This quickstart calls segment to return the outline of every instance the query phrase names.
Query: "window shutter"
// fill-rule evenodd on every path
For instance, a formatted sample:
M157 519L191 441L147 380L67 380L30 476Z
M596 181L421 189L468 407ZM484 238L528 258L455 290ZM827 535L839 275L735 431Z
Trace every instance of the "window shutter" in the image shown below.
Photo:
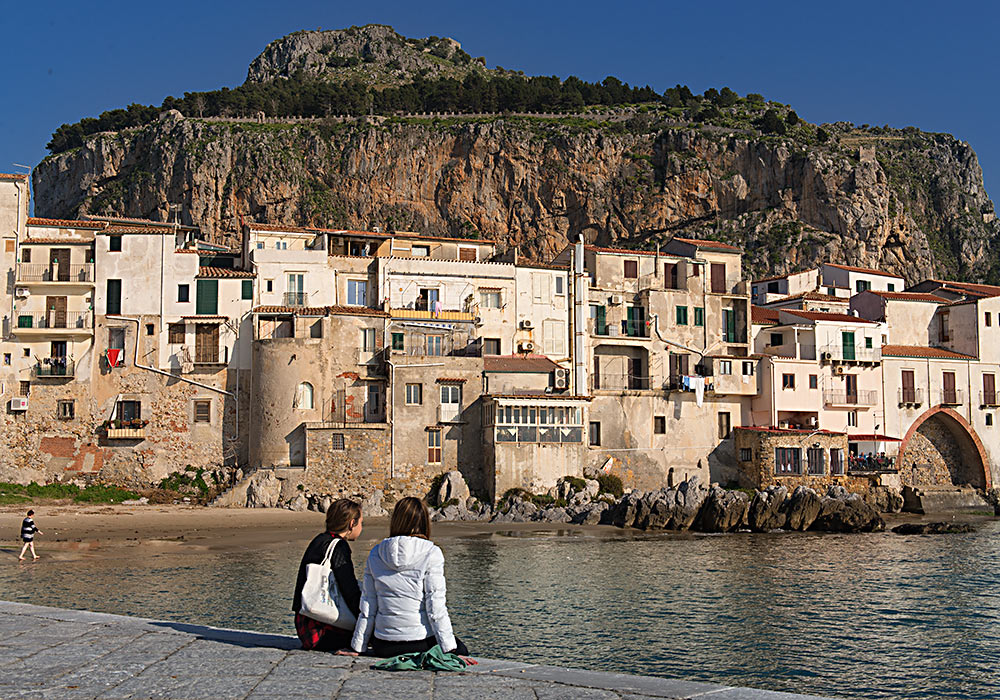
M212 279L197 279L196 300L196 314L201 315L216 315L218 312L218 280Z

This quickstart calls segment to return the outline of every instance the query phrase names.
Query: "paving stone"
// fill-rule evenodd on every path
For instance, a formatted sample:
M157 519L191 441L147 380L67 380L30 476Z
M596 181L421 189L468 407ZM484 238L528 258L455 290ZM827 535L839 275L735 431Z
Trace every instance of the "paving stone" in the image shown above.
M618 700L621 696L613 691L572 686L552 685L539 685L534 688L538 700Z
M725 686L696 682L612 673L563 668L548 666L533 666L520 670L500 671L496 674L584 687L613 690L622 693L644 694L653 697L685 700L690 697L724 689Z
M433 700L462 700L473 697L485 700L536 700L536 694L530 682L520 682L510 679L490 676L454 675L442 673L435 676L433 688Z
M716 693L712 693L706 700L837 700L834 698L827 698L767 690L748 688L727 688Z
M140 699L161 700L182 698L188 700L234 700L241 699L248 695L259 682L259 677L250 677L226 676L209 679L203 678L182 678L160 677L131 678L98 696L102 700L127 700Z

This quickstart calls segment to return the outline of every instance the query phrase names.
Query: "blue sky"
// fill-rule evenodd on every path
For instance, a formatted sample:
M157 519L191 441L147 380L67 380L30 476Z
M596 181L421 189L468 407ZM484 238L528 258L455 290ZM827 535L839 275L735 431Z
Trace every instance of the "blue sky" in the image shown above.
M133 102L160 104L167 95L239 85L245 78L247 65L270 40L299 29L331 29L366 23L388 23L405 36L451 36L473 56L486 56L488 64L539 74L598 80L613 74L632 84L648 84L659 91L681 82L696 92L727 85L741 94L756 92L793 106L802 117L814 122L845 121L950 132L976 149L991 193L1000 187L1000 130L995 126L999 97L994 82L1000 44L994 37L1000 5L953 2L780 3L776 2L589 2L436 2L242 1L119 2L36 2L5 3L0 20L5 56L0 107L0 173L18 170L11 163L35 164L44 157L51 132L61 124Z

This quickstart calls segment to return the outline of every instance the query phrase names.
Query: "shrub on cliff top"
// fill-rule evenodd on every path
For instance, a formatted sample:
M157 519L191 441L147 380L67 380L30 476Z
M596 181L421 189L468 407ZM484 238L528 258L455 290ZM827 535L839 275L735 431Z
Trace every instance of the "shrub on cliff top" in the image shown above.
M616 498L621 498L624 494L624 488L622 480L618 476L611 474L601 474L596 477L599 484L599 493L612 495Z

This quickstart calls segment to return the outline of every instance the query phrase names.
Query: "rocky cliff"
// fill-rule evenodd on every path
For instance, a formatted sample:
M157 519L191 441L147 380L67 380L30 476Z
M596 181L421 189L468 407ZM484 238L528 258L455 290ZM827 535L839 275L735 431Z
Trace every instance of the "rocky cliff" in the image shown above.
M913 281L930 276L999 282L997 222L973 149L949 135L838 123L818 126L801 121L787 106L765 102L759 96L688 99L684 104L659 103L578 109L573 115L384 116L306 120L198 118L168 109L150 124L83 136L79 147L47 157L34 171L35 214L63 218L105 214L166 220L179 209L181 221L199 225L219 242L233 241L241 220L328 227L396 229L490 238L543 260L580 235L599 244L650 247L676 233L717 238L743 246L748 275L787 272L823 260L886 269ZM406 79L496 76L446 38L405 39L388 27L371 26L331 32L300 32L270 44L250 66L248 84L308 71L318 79L363 80L370 85L395 85Z

